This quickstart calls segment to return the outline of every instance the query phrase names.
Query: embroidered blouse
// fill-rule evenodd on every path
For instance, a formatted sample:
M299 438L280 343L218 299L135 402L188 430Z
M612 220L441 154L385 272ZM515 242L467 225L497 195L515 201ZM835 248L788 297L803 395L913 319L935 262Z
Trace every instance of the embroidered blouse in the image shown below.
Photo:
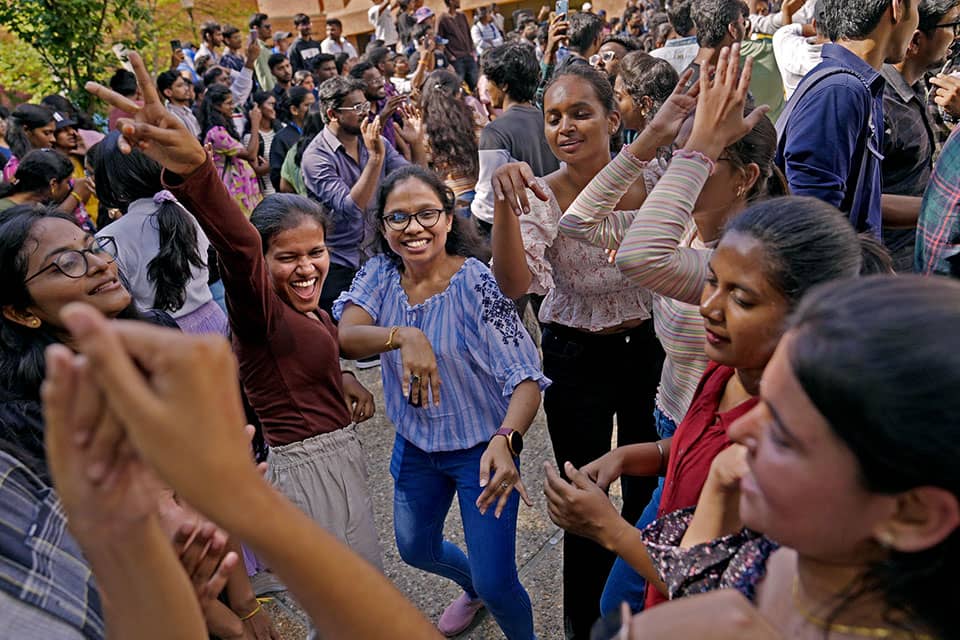
M661 179L650 189L649 166L625 150L599 172L559 221L559 229L564 236L605 249L618 249L617 267L632 284L647 287L652 291L655 329L666 355L656 402L658 407L678 425L684 417L708 362L704 349L704 324L699 312L699 301L713 244L704 244L697 236L692 214L696 200L712 170L713 164L702 155L678 151ZM614 211L616 205L633 183L642 177L648 186L648 196L640 210Z
M469 257L449 282L447 289L419 304L411 305L401 285L401 275L394 263L382 254L368 261L357 274L350 289L339 297L333 307L334 317L340 318L347 304L355 304L369 313L378 326L413 326L424 332L435 354L442 387L440 406L430 403L418 408L409 404L401 389L402 363L399 350L380 354L386 414L396 427L398 433L417 447L429 452L466 449L487 441L502 424L514 387L526 380L535 380L543 390L551 382L542 374L537 349L518 317L514 304L500 290L490 270L480 262Z
M529 190L530 213L520 216L520 224L527 264L533 276L528 292L546 296L542 304L539 317L542 323L554 323L586 331L598 331L617 326L631 320L644 320L650 318L651 295L648 290L625 277L610 263L604 250L559 233L559 224L562 213L554 195L546 183L540 179L540 186L549 194L549 202L542 202Z

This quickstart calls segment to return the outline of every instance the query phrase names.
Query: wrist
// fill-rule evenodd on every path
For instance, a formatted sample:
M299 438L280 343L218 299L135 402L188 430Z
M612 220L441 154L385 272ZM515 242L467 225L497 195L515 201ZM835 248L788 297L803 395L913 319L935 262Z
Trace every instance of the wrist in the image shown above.
M626 522L623 518L617 516L615 522L612 522L610 527L605 527L604 532L598 541L604 548L619 555L621 550L624 546L624 541L628 539L630 534L634 531L636 531L635 527Z
M684 147L684 151L694 151L699 153L714 161L718 159L725 148L725 146L715 141L712 136L703 135L695 131Z

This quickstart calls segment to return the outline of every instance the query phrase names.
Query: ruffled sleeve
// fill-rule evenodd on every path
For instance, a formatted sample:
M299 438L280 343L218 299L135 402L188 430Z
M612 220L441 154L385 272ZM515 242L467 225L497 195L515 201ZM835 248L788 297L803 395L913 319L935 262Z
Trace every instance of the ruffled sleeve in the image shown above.
M356 305L368 313L376 323L381 314L383 299L383 293L387 285L386 281L389 262L385 256L379 255L367 261L355 276L349 289L341 294L334 303L332 309L333 317L339 321L347 304L351 303Z
M530 212L520 216L520 226L528 267L532 275L532 279L528 292L540 295L545 295L555 288L552 267L545 254L555 241L559 232L558 223L560 216L559 208L554 197L542 179L539 185L550 193L550 200L544 203L528 189L527 196L530 206Z
M653 522L641 532L647 550L661 578L667 584L669 596L672 599L724 588L734 588L751 600L755 598L757 586L765 575L767 559L780 545L764 536L748 529L688 548L681 548L680 543L693 517L694 509L690 508L671 513Z

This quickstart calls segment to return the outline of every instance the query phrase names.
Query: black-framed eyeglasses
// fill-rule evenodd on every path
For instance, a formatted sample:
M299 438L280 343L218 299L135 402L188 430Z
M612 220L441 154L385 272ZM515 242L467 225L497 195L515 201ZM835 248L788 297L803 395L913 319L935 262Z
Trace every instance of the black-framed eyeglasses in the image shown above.
M78 279L87 274L89 270L89 265L87 253L106 260L108 264L114 262L117 256L117 247L113 237L101 237L95 239L93 246L87 249L79 250L67 250L57 255L53 262L26 279L24 285L51 269L55 269L69 278Z
M960 37L960 21L956 21L948 23L938 24L937 23L936 28L948 28L952 29L955 38Z
M403 231L407 229L411 220L415 218L422 228L431 228L436 225L444 211L443 209L435 208L429 208L423 209L413 214L397 211L385 214L382 218L386 226L396 231Z
M349 107L339 107L335 110L351 111L359 115L364 114L369 112L371 104L369 101L365 101Z

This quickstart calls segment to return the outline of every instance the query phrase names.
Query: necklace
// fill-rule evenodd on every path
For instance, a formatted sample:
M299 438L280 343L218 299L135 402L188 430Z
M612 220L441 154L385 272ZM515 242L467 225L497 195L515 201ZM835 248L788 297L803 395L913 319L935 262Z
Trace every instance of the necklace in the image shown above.
M803 617L806 621L815 626L826 631L866 638L885 639L922 640L934 640L933 636L926 634L890 629L882 627L874 627L858 626L835 623L830 623L823 619L812 614L805 609L800 602L799 591L799 578L795 576L793 583L793 595L794 607Z

